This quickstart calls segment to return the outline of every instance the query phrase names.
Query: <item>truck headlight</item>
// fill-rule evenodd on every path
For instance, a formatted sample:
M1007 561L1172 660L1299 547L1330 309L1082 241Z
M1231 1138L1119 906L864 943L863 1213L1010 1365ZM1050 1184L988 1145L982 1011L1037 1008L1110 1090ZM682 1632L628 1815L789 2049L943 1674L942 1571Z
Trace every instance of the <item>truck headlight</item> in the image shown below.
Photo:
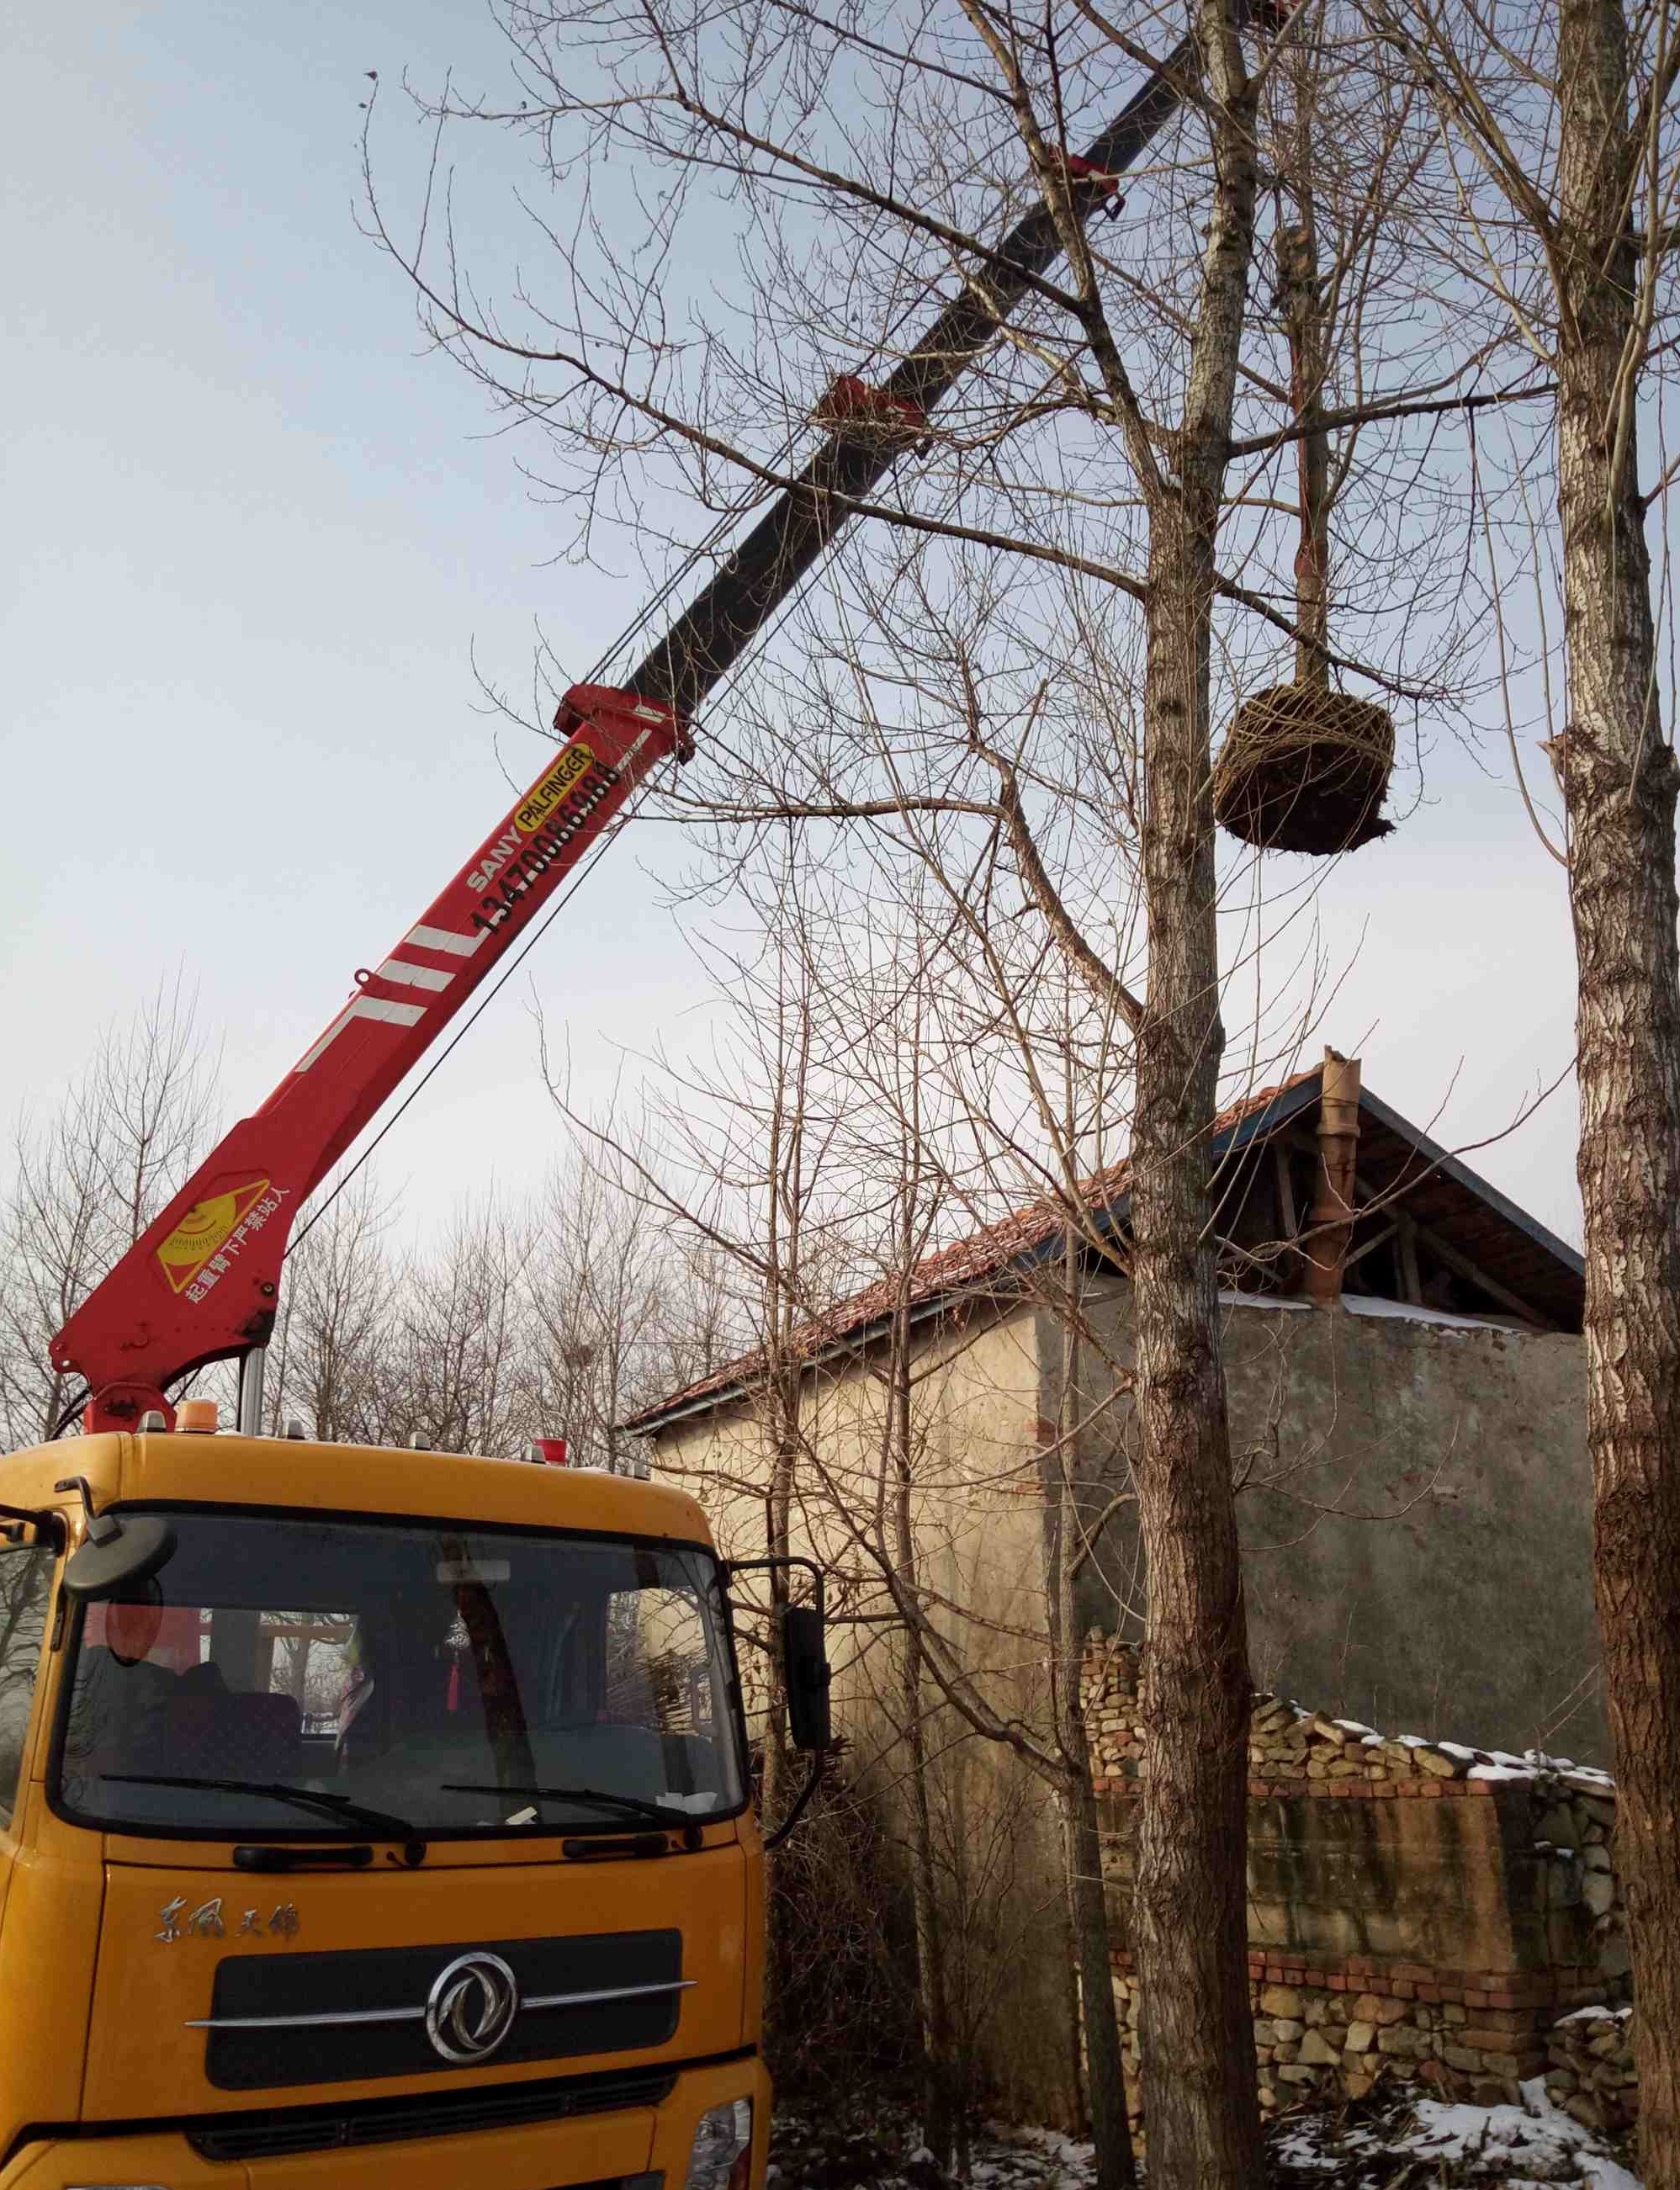
M745 2190L749 2178L753 2116L752 2100L742 2098L710 2108L696 2125L687 2173L685 2190Z

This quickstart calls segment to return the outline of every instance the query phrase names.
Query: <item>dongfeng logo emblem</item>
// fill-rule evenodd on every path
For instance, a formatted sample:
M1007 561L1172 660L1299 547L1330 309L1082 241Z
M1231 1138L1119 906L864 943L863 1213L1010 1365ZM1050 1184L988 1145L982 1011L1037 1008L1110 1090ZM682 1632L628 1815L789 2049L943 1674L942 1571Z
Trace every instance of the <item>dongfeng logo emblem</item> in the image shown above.
M455 2064L469 2064L491 2056L505 2040L519 2010L519 1999L515 1975L505 1961L492 1954L480 1951L462 1955L441 1970L430 1989L425 2011L425 2025L431 2045L442 2058Z

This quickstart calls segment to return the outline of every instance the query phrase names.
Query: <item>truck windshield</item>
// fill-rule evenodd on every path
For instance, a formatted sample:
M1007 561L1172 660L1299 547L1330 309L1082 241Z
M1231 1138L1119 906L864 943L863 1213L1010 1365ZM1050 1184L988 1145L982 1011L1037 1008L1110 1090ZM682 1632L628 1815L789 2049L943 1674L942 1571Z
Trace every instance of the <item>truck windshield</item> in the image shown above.
M701 1549L534 1531L186 1511L171 1513L177 1546L159 1574L122 1600L90 1603L80 1615L55 1763L54 1801L77 1820L137 1831L216 1837L377 1837L379 1818L429 1837L538 1830L633 1830L649 1816L684 1823L738 1810L743 1800L741 1756L716 1563Z

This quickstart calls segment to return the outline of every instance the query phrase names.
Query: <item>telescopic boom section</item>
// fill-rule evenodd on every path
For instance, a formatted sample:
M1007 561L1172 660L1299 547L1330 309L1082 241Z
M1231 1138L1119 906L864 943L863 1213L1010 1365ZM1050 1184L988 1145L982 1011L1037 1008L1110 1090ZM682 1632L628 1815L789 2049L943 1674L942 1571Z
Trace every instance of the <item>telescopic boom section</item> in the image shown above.
M876 391L849 377L837 382L816 417L833 428L804 468L627 681L631 690L673 706L686 718L729 668L895 462L924 439L929 413L985 351L1032 288L1062 255L1055 218L1041 202L995 247ZM1118 210L1118 183L1176 111L1200 73L1197 42L1187 35L1086 151L1065 161L1070 201L1082 224L1100 208ZM1257 18L1271 0L1250 0L1246 13Z
M555 719L566 740L555 760L378 968L358 973L356 992L259 1111L235 1126L164 1211L65 1325L49 1348L54 1370L80 1375L89 1385L88 1430L130 1428L150 1410L174 1422L165 1388L199 1366L264 1345L275 1322L281 1263L298 1210L662 757L688 752L686 722L893 467L926 438L928 417L1061 254L1057 224L1042 204L998 244L877 389L849 376L837 381L814 416L828 433L814 456L627 680L627 689L574 687ZM1085 152L1065 160L1070 198L1081 220L1119 206L1118 182L1171 117L1200 73L1196 43L1187 37ZM1252 0L1249 13L1275 28L1288 11L1273 0Z

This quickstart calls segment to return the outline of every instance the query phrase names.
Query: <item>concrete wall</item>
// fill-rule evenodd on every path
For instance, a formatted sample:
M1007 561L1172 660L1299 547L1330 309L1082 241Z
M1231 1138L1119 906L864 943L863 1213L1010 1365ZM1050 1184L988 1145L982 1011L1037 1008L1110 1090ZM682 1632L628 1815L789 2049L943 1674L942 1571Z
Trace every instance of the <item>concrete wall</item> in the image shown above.
M1251 1658L1257 1687L1305 1694L1333 1714L1431 1736L1454 1735L1510 1750L1538 1746L1602 1767L1611 1763L1597 1675L1598 1656L1591 1584L1591 1478L1586 1438L1582 1342L1578 1336L1454 1329L1339 1313L1298 1315L1235 1311L1226 1348L1234 1423L1263 1452L1255 1483L1240 1505L1251 1589Z
M910 1506L922 1584L955 1609L934 1614L1002 1709L1029 1712L1042 1675L1043 1597L1036 1366L1031 1319L989 1317L932 1334L917 1353L912 1399ZM828 1572L829 1614L837 1646L837 1700L860 1701L879 1688L879 1624L892 1605L873 1552L891 1552L898 1460L883 1430L888 1387L872 1364L820 1365L804 1379L792 1473L791 1548L818 1557ZM751 1394L718 1410L678 1422L659 1435L652 1457L653 1472L695 1494L706 1506L725 1557L759 1556L767 1540L763 1486L772 1464L767 1415Z
M1233 1306L1226 1311L1225 1361L1247 1582L1251 1660L1257 1688L1308 1697L1332 1715L1518 1750L1534 1745L1607 1767L1612 1762L1598 1690L1591 1575L1591 1494L1581 1338L1487 1328L1463 1330L1399 1316ZM1135 1634L1143 1585L1131 1509L1112 1517L1085 1598L1087 1625L1104 1627ZM1125 1486L1132 1448L1129 1403L1105 1411L1081 1458L1093 1517ZM1130 1302L1124 1288L1107 1287L1095 1313L1123 1359ZM1047 1416L1055 1413L1057 1347L1043 1334ZM1114 1382L1102 1368L1085 1376L1087 1410L1098 1408Z
M912 1499L921 1583L930 1594L972 1614L934 1608L990 1704L1005 1718L1036 1729L1047 1720L1036 1336L1030 1316L983 1316L930 1335L917 1353L912 1410ZM947 1949L958 2018L972 2033L1000 2108L1021 2118L1071 2126L1079 2113L1072 1962L1067 1940L1058 1813L1051 1791L1011 1748L981 1736L929 1695L925 1727L930 1819L950 1936ZM907 1862L900 1658L879 1572L853 1533L882 1542L877 1503L894 1488L883 1481L884 1382L870 1366L818 1367L804 1382L795 1476L793 1548L812 1552L827 1568L836 1723L847 1742L850 1782L873 1801ZM745 1487L766 1478L769 1455L764 1421L746 1399L664 1431L651 1455L655 1472L702 1499L726 1557L752 1557L764 1546L764 1505ZM742 1652L750 1699L756 1654Z

